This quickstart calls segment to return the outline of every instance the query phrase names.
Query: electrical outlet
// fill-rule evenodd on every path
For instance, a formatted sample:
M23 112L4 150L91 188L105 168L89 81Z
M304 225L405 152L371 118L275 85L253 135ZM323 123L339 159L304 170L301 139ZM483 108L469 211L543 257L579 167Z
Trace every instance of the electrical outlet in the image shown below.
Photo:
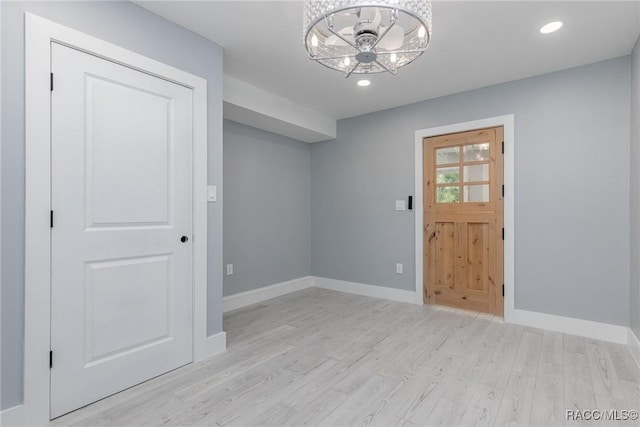
M396 263L396 274L403 274L403 264L401 263Z
M233 275L233 264L227 264L226 267L226 275Z

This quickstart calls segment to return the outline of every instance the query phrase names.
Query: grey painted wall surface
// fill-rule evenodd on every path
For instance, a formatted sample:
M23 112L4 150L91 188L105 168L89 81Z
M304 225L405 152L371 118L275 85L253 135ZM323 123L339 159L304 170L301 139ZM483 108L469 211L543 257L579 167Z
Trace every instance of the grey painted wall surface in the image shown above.
M224 276L224 296L310 275L310 145L305 143L225 120L224 125L224 171L225 193L224 216L224 264L234 263L234 273L230 276Z
M2 2L2 46L2 138L1 145L2 197L1 216L2 274L1 281L2 323L1 408L6 409L22 402L22 384L24 319L24 193L25 183L24 125L24 12L28 11L202 77L208 79L208 148L209 183L218 185L219 203L209 205L208 220L209 228L208 331L211 335L222 330L222 82L222 50L218 45L131 3L123 2Z
M640 37L633 49L631 71L632 80L631 97L631 154L630 158L631 172L631 186L630 190L631 200L631 231L630 235L631 241L631 269L630 320L631 328L640 339Z
M629 150L630 60L628 56L599 63L432 100L339 121L337 140L312 144L312 184L311 235L312 275L408 290L415 290L414 233L414 215L412 211L394 211L394 201L414 193L414 134L416 130L507 114L515 113L515 250L516 308L621 325L629 325ZM395 274L395 262L404 263L404 275ZM362 91L362 101L366 102L368 92ZM375 82L368 90L375 91Z

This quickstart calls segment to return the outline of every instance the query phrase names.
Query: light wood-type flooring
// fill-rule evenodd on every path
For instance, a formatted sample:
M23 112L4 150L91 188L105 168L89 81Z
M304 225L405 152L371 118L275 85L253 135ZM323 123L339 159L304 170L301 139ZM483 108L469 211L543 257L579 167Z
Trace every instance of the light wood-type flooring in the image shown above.
M52 425L93 426L368 426L435 426L508 425L512 426L597 425L640 425L629 422L566 422L566 410L640 409L640 372L626 346L509 324L485 315L451 309L419 306L313 288L287 295L225 314L224 323L228 345L227 352L200 363L191 364L52 421Z

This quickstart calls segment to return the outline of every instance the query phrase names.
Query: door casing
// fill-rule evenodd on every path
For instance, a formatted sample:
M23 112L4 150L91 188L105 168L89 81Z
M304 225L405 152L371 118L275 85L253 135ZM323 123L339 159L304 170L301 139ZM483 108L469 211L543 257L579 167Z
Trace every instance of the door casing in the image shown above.
M507 323L514 318L515 304L514 296L515 282L514 253L515 238L514 203L514 114L483 119L418 130L415 133L415 207L415 264L415 292L416 304L423 305L423 261L424 247L423 243L424 213L422 209L424 197L423 192L423 142L424 138L479 129L503 126L504 133L504 154L503 161L505 190L504 195L504 227L505 231L504 248L504 268L503 275L505 288L504 303L504 319Z
M25 263L25 335L24 358L24 395L22 425L45 425L49 423L50 391L49 362L50 324L51 246L49 212L51 208L50 180L51 176L50 160L51 156L50 142L51 128L50 83L51 42L55 42L190 88L193 94L193 240L193 276L194 296L193 301L194 361L202 360L213 352L207 336L207 203L206 198L207 176L207 83L205 79L32 14L26 13L25 18L25 110L26 126Z

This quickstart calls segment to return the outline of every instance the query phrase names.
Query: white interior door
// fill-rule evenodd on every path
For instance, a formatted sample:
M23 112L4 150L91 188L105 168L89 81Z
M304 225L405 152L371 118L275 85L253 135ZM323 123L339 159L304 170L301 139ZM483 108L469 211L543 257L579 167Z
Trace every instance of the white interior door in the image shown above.
M55 77L52 98L52 294L51 345L53 360L51 372L51 417L56 417L192 361L193 323L191 228L192 224L192 94L190 89L74 49L52 43L52 71Z

